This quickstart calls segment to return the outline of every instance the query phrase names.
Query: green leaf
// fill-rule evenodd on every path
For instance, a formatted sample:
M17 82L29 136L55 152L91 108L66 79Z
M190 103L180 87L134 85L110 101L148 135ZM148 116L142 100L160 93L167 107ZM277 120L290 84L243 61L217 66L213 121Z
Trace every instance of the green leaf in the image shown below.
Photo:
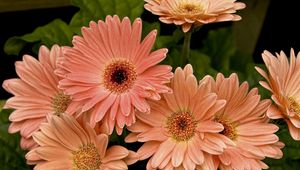
M80 28L83 26L87 26L90 21L98 21L99 19L104 20L107 15L117 15L121 18L122 18L126 16L133 20L138 17L140 17L143 11L143 9L144 1L140 0L89 0L91 1L85 0L72 0L71 3L75 6L79 7L80 11L74 15L70 23L70 25L74 31L78 34L80 34Z
M2 112L3 108L4 105L6 101L4 100L0 100L0 112Z
M220 71L228 71L230 68L230 58L235 54L236 48L235 42L231 27L227 27L229 28L223 28L215 30L210 31L208 35L208 37L204 42L203 52L207 55L211 57L212 65L214 68Z
M144 21L142 25L143 25L142 32L142 37L146 37L151 31L156 30L157 30L157 36L161 35L160 34L160 24L159 22L155 22L151 23L147 22Z
M200 52L200 51L195 50L191 50L189 61L192 65L195 73L194 73L198 79L202 79L201 78L208 74L212 76L215 76L217 72L217 71L213 69L210 65L211 64L210 57L205 54Z
M282 142L286 145L285 146L282 150L283 152L283 158L279 159L280 160L271 159L267 159L263 162L265 162L270 166L270 170L289 170L298 169L300 166L300 142L293 139L292 139L288 129L286 123L281 121L282 122L276 123L280 125L280 129L277 133L277 134Z
M293 139L292 139L290 134L288 128L281 128L281 130L278 134L279 137L281 141L285 143L285 148L283 149L284 153L284 157L287 159L300 159L300 142Z
M183 33L180 29L176 29L172 34L173 35L163 35L157 36L156 43L155 41L154 49L167 48L168 48L168 54L166 58L162 63L171 65L175 70L177 66L178 67L181 66L181 62L180 64L181 58L181 50L182 46L181 45L177 45L181 39L182 39L184 34Z
M180 64L181 58L180 60L181 54L181 52L180 47L177 46L175 47L170 50L169 51L167 57L166 56L165 60L162 61L163 64L167 64L172 66L174 71L177 67L179 67L181 63Z
M172 34L173 35L164 35L158 36L156 41L155 48L155 49L164 48L168 48L171 52L171 48L175 47L179 41L183 38L184 34L183 33L180 29L176 29Z
M236 50L234 54L231 56L230 61L230 65L231 69L232 69L244 72L248 69L245 68L245 64L246 65L250 63L253 63L254 64L253 58L251 54L246 53L239 50Z
M66 45L70 45L72 39L73 33L72 31L66 23L59 19L57 19L47 24L47 25L36 28L32 33L28 34L22 36L9 38L5 44L4 49L5 52L10 55L18 55L21 49L28 43L32 43L41 42L50 48L53 44Z
M0 101L0 146L1 144L0 151L0 160L1 170L11 170L13 169L28 170L30 169L28 165L26 165L25 158L25 151L23 151L20 147L19 142L20 144L20 138L19 134L9 134L8 131L9 122L8 117L12 111L13 110L7 109L2 109L5 102L6 101Z

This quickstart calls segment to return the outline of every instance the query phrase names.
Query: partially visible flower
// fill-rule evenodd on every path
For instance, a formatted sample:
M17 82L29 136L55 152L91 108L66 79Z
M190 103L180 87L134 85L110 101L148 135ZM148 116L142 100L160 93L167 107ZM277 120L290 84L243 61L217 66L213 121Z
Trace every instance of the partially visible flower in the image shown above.
M181 25L184 32L188 32L192 26L196 26L195 27L210 23L228 21L237 21L241 19L240 15L233 14L238 10L242 9L246 7L244 3L240 2L236 2L236 0L145 0L146 4L145 3L145 8L152 13L160 16L160 20L165 23L170 24Z
M59 82L59 87L65 90L66 94L70 95L73 99L82 103L82 113L89 110L90 116L90 122L93 127L98 122L103 121L109 132L111 134L115 126L118 134L122 134L122 130L125 125L130 126L135 122L135 109L144 112L149 112L150 108L147 99L160 100L160 93L168 93L172 91L165 84L169 82L173 75L171 71L171 66L165 65L156 65L166 57L167 49L161 49L151 52L157 34L156 30L149 33L141 43L142 23L141 19L136 19L131 26L129 18L125 17L121 22L118 16L107 16L106 21L90 22L89 27L83 27L82 30L83 37L79 36L75 36L73 40L74 47L64 50L65 57L60 62L60 68L56 70L58 74L63 74L64 79Z
M216 112L223 108L225 104L225 100L217 100L216 94L211 92L208 84L202 83L198 84L191 65L187 65L184 69L176 68L174 77L171 81L170 86L173 90L173 94L163 94L161 101L150 101L150 105L151 109L149 114L137 113L137 122L127 129L132 132L125 139L126 142L145 142L141 148L137 152L142 160L151 157L147 165L147 169L165 169L177 167L182 167L186 169L195 169L195 167L209 167L206 169L216 169L213 163L209 163L213 159L209 156L223 153L224 149L231 143L231 140L218 133L225 128L219 123L214 121L213 117Z
M269 123L267 118L265 117L265 113L271 103L269 99L264 100L260 100L260 96L256 87L248 92L249 85L246 81L240 85L236 74L232 74L229 78L225 78L220 72L215 80L210 76L206 76L202 81L209 84L213 92L217 93L218 99L226 100L226 104L224 108L219 111L215 114L214 120L224 126L224 130L219 133L222 134L232 141L235 145L228 146L222 154L214 157L217 163L218 163L221 170L233 169L237 170L254 169L264 169L268 167L266 164L261 161L267 157L279 159L283 156L281 149L284 145L283 143L279 142L279 138L274 133L279 129L276 125Z
M290 56L290 62L289 62L285 53L281 51L280 54L276 53L277 58L269 52L265 50L262 55L262 57L268 70L267 73L257 66L256 69L268 82L262 81L260 83L263 87L272 92L272 98L275 104L270 107L267 112L267 116L272 119L276 119L283 118L287 123L292 138L296 140L300 140L300 85L300 53L298 53L296 58L293 48L291 49Z
M17 74L20 78L9 79L4 81L2 86L5 90L14 95L6 101L5 108L10 108L15 109L8 118L12 122L8 130L11 134L20 131L21 137L21 147L25 149L31 149L35 144L32 138L32 134L39 129L40 124L46 121L46 115L60 114L62 111L73 115L77 108L77 102L72 101L70 97L58 89L58 82L61 78L53 73L57 66L56 63L57 59L62 57L62 48L55 44L50 50L43 46L40 47L38 57L39 57L39 61L33 57L28 55L23 55L23 61L17 61L15 64Z
M35 165L34 169L37 170L63 169L86 170L108 169L121 170L128 169L127 165L135 163L137 159L136 153L129 151L124 147L115 145L107 149L109 140L107 134L101 134L97 135L87 122L83 120L83 124L79 124L75 119L75 118L67 114L62 114L59 116L54 116L50 117L48 123L43 123L40 128L42 130L34 133L33 137L35 141L39 146L33 149L26 154L27 163L31 165Z

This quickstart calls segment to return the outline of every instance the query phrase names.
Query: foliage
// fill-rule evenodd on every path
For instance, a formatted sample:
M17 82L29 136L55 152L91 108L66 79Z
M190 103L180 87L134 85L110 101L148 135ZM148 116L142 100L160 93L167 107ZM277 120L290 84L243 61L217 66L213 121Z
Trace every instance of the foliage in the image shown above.
M144 2L140 0L96 0L92 1L78 0L72 0L72 5L73 5L81 9L73 17L69 24L65 23L63 20L57 19L44 26L36 28L32 33L21 36L16 36L11 38L5 43L4 50L7 54L14 55L18 55L21 49L28 43L34 43L33 50L34 48L35 53L38 49L34 47L40 46L41 43L49 47L55 43L59 45L71 45L72 36L75 34L80 34L80 28L83 26L87 26L90 21L97 21L100 19L104 19L106 15L118 15L122 17L126 16L132 19L141 16L143 10L143 6Z
M283 124L280 128L280 130L277 134L282 142L285 143L285 147L283 149L284 157L278 160L270 159L266 159L265 163L266 162L270 167L270 170L294 170L299 168L300 164L300 142L298 141L294 141L291 137L288 131L287 127L282 127L284 126Z
M0 151L0 161L1 169L4 170L10 170L15 169L26 170L31 169L26 165L25 160L25 156L24 158L25 152L20 147L19 143L20 141L20 136L17 134L9 134L8 131L9 122L8 117L12 110L4 109L2 109L5 102L4 100L0 101L0 146L1 144Z

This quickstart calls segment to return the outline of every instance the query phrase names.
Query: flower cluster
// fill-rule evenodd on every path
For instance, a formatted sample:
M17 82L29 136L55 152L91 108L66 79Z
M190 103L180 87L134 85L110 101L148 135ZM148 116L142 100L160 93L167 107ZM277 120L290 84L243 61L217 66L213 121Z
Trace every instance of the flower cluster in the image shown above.
M257 88L250 89L247 82L240 83L238 76L234 73L227 77L220 73L214 78L208 74L198 81L193 72L192 63L175 69L172 73L172 66L160 64L167 56L168 49L164 48L151 51L155 42L157 31L153 30L142 41L142 20L138 18L132 23L128 17L121 19L116 15L106 17L105 21L90 22L88 27L81 28L82 36L73 36L72 47L53 45L51 49L41 45L37 59L25 54L23 60L15 63L18 78L3 81L3 88L15 96L7 100L4 107L14 109L9 118L10 122L9 133L21 132L21 147L30 151L26 154L27 164L35 165L34 169L73 169L77 170L116 169L128 169L128 166L140 160L149 159L145 169L182 169L191 170L195 169L224 170L265 169L269 167L263 161L266 157L280 159L283 155L281 150L284 146L275 133L280 129L269 120L283 118L287 123L292 137L296 140L300 140L300 54L296 57L292 49L289 63L284 53L277 54L277 58L267 51L262 54L268 73L257 67L257 71L267 80L259 83L273 93L272 99L261 99ZM234 0L146 0L145 8L160 17L161 22L179 24L185 33L200 25L216 22L241 20L240 16L234 14L237 10L245 8L245 4ZM122 146L109 144L109 137L115 132L119 135L126 131L125 143L144 142L137 151L132 151Z

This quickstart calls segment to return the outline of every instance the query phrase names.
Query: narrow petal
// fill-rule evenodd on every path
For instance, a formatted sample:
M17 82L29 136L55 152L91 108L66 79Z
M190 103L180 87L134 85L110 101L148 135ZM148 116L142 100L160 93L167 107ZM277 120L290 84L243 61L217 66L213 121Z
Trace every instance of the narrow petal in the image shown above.
M176 144L170 139L167 140L160 145L156 153L153 155L152 160L152 167L154 168L158 167L167 155L171 153Z
M182 164L182 163L184 159L185 153L186 155L187 144L184 142L181 142L177 143L173 151L172 156L172 165L175 167L177 167Z
M129 152L127 149L121 146L113 146L109 148L106 152L105 156L102 160L103 163L105 163L118 160L121 159L122 159L128 156Z

